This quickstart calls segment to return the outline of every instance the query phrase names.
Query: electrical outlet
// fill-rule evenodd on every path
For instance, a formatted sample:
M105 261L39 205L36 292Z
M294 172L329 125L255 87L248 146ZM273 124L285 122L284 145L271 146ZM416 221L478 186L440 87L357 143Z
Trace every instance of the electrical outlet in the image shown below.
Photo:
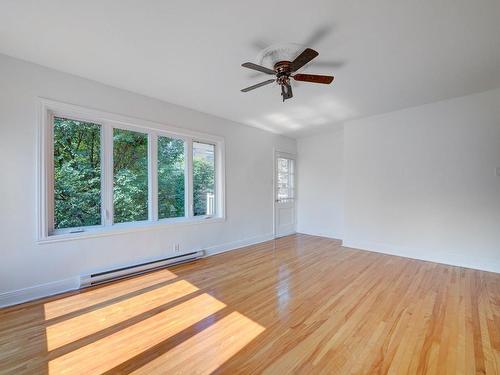
M496 170L496 176L500 177L500 167L497 167Z
M178 244L174 244L174 252L180 252L180 245Z

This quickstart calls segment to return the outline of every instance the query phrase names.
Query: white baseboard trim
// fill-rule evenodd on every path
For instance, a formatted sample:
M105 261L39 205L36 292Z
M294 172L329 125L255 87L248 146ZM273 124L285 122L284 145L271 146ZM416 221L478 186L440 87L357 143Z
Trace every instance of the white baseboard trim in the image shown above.
M229 251L237 250L244 247L275 239L273 233L264 235L252 237L244 240L235 241L228 243L220 245L213 246L208 248L205 248L206 256L210 256L222 253Z
M79 275L71 278L56 281L38 285L13 291L6 292L0 294L0 307L5 307L31 301L37 299L61 293L69 291L80 289L80 284Z
M360 242L348 239L343 241L343 246L346 247L392 255L413 259L433 262L448 265L474 269L484 271L500 273L500 259L486 259L483 257L474 258L458 254L439 252L438 250L424 249L418 250L394 245L366 242Z
M12 291L5 292L0 294L0 308L10 306L61 293L69 291L80 289L80 275L66 279ZM206 252L206 256L209 256L238 249L247 246L271 240L274 238L273 234L268 234L266 235L252 237L247 239L214 246L205 249Z

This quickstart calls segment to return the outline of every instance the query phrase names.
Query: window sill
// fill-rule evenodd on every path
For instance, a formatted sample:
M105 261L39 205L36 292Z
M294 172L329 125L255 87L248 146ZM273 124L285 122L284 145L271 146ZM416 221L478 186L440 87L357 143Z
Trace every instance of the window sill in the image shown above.
M211 217L201 216L203 217L187 218L162 219L156 222L151 222L147 221L143 222L125 223L116 224L111 227L102 227L89 229L85 231L76 233L71 233L55 234L42 238L37 241L38 244L44 244L85 239L108 236L133 233L136 232L156 230L164 229L173 226L181 226L216 223L220 223L226 221L225 217Z

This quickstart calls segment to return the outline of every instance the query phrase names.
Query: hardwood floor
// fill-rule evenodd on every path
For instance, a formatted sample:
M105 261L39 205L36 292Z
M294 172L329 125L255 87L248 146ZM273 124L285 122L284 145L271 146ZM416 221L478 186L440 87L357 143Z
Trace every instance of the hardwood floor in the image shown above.
M336 240L304 235L295 235L99 287L0 310L0 374L206 374L210 373L237 374L316 374L500 374L500 274L484 272L345 248Z

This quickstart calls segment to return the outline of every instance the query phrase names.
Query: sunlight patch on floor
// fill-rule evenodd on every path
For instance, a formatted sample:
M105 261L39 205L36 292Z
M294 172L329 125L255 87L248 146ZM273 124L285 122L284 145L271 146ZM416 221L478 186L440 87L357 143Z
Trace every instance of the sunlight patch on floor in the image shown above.
M181 280L174 283L152 290L93 311L78 315L70 319L46 327L47 346L49 351L70 343L132 318L160 306L192 293L199 289L185 280Z
M156 272L129 279L123 280L119 282L93 289L85 290L78 294L58 299L44 304L45 319L49 320L92 306L99 304L110 300L151 286L156 284L174 279L178 276L167 270L161 270Z
M140 354L209 316L224 308L226 304L205 293L200 295L106 337L54 359L49 362L49 375L65 373L74 375L79 374L85 375L98 374L108 371L122 363Z
M133 372L131 374L176 374L180 373L191 374L210 374L242 349L266 329L262 326L238 312L232 312L232 313L165 353Z

